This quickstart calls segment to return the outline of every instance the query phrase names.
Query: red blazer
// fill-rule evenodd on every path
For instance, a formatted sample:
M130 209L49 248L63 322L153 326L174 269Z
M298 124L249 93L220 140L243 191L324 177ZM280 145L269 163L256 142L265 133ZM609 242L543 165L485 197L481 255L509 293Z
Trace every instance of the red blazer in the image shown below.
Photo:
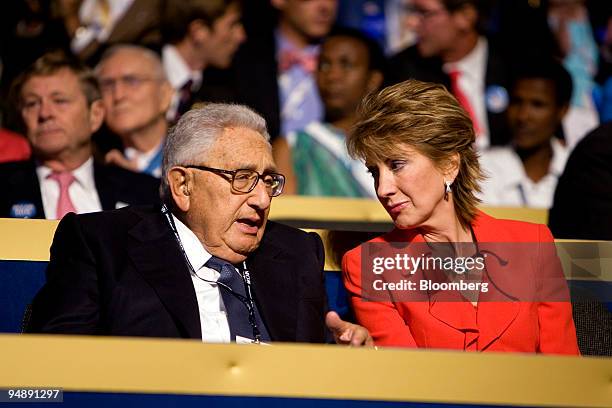
M510 264L521 266L510 271L519 271L526 286L543 275L555 275L557 284L556 292L561 292L563 298L548 298L541 292L535 301L525 301L520 298L509 298L502 301L483 301L481 296L476 307L467 301L457 302L436 300L436 293L430 294L422 301L362 301L362 246L353 249L345 254L342 264L344 282L358 321L370 331L377 345L388 346L494 351L530 352L565 354L579 354L569 295L562 273L560 262L552 246L553 238L547 226L523 222L496 219L480 212L471 225L478 243L537 243L528 248L535 248L530 255L516 254ZM423 236L415 230L395 230L374 239L368 243L389 243L394 242L413 243L424 242ZM485 279L489 277L500 261L487 257ZM505 269L507 282L517 288L516 279ZM543 285L533 284L534 290L544 291Z

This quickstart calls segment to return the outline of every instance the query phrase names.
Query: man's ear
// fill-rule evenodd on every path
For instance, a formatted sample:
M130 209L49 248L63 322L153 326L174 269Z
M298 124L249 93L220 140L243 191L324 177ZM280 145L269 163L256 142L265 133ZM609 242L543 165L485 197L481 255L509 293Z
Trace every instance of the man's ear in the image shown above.
M468 31L477 30L478 21L479 15L478 11L473 4L465 4L457 10L452 13L453 17L459 28L463 29L464 31Z
M167 176L168 184L173 201L178 209L179 209L183 212L187 212L189 210L191 202L191 192L193 184L193 174L184 167L176 166L170 169Z
M383 82L383 76L382 72L377 70L373 70L370 74L369 78L367 82L367 89L368 93L376 90L380 88Z
M561 123L563 119L566 115L569 109L569 104L564 104L558 109L557 114L557 118L559 123Z
M285 9L284 8L286 4L286 0L270 0L271 5L275 8L279 10Z
M90 107L89 112L90 129L92 133L96 132L101 126L103 122L105 114L105 110L103 105L102 100L98 99L98 100L93 101Z
M164 80L160 87L160 111L165 114L169 108L171 103L174 92L173 88L167 80Z
M208 41L209 37L210 37L211 29L205 24L203 20L198 19L191 21L188 25L188 36L195 42L199 44Z

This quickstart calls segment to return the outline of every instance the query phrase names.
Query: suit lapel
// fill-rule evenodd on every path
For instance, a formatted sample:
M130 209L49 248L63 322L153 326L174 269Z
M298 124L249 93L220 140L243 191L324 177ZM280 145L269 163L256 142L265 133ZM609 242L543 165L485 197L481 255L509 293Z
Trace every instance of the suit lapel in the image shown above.
M108 178L103 165L94 162L93 173L94 171L94 179L99 198L102 206L102 210L111 210L115 208L113 197L113 193L108 182Z
M265 237L260 247L247 261L247 265L250 270L254 293L259 311L273 341L295 341L297 320L297 283L292 269L296 265L283 257L283 251Z
M162 213L148 215L131 229L128 253L136 269L153 288L168 311L173 317L182 335L189 338L202 338L198 306L194 287L184 258L173 234L162 215Z
M116 43L133 41L144 36L150 31L152 27L156 27L159 23L161 6L159 0L134 0L132 4L121 18L115 25L106 42L111 44Z
M502 335L517 317L522 306L518 300L521 296L517 292L517 282L522 282L521 285L527 285L530 280L525 278L526 275L517 276L516 272L520 272L525 269L522 265L517 267L515 260L509 258L513 251L507 251L508 246L513 244L503 244L509 240L503 235L503 228L498 228L496 220L480 211L473 223L473 229L481 252L488 250L487 256L485 260L486 270L486 276L484 277L489 284L489 291L481 295L478 306L478 313L477 317L481 331L479 341L479 349L483 350ZM505 262L509 262L509 267L504 267Z
M116 208L115 192L114 192L104 165L94 162L93 170L94 174L94 179L101 205L103 210L112 210Z
M450 299L448 293L443 295L435 293L431 295L430 306L430 312L432 316L457 330L478 333L478 349L482 350L486 348L503 334L516 318L521 308L520 303L514 299L518 294L513 291L516 287L516 276L511 276L495 257L490 256L485 260L486 266L486 275L484 279L489 283L490 293L481 294L477 308L473 307L471 303L462 298L458 293L457 299ZM477 242L482 243L484 248L500 248L499 244L493 245L485 243L497 243L507 241L507 238L503 236L503 229L498 228L494 219L481 212L472 223ZM422 234L413 232L409 235L395 230L389 235L390 241L397 241L406 240L412 243L424 243Z

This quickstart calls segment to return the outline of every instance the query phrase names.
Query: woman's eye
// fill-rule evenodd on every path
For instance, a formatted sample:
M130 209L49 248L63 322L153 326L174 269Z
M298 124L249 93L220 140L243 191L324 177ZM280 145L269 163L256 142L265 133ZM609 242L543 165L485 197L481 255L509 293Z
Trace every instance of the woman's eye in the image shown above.
M403 160L392 160L389 165L390 169L393 171L399 170L405 166L406 162Z

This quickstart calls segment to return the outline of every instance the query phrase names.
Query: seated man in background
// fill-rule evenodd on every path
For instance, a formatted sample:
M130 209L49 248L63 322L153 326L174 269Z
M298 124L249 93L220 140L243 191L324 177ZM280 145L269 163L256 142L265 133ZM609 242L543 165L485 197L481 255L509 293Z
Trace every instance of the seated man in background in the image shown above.
M118 45L111 48L104 53L95 71L99 81L103 104L106 112L105 121L109 129L121 138L124 148L123 153L115 149L106 154L106 161L134 171L142 172L160 178L161 171L163 143L169 126L166 120L166 112L169 106L173 91L166 78L160 58L154 52L143 47L132 45Z
M562 173L568 156L567 148L557 139L558 132L561 128L562 120L568 109L572 91L571 77L561 64L552 59L548 59L541 61L533 61L517 70L511 89L511 98L507 113L508 123L512 138L512 146L496 147L482 153L481 164L488 178L482 185L482 201L484 205L499 206L550 208L558 179Z
M280 170L287 175L287 192L305 195L361 197L376 197L371 178L362 162L351 158L346 151L345 138L355 120L357 107L366 94L379 88L383 79L384 56L377 43L356 29L337 29L322 43L318 69L316 73L317 86L325 108L325 122L314 121L301 130L289 133L285 138L277 138L274 143L274 154Z
M0 164L0 217L61 219L68 212L84 213L117 208L130 204L157 203L156 191L158 183L154 178L118 168L94 163L91 136L100 126L105 116L97 81L92 72L82 64L59 53L50 53L42 56L14 81L12 94L16 97L15 105L19 109L26 133L32 147L34 160Z
M171 131L165 144L161 196L165 206L130 207L117 211L65 217L59 225L52 245L46 283L33 302L30 332L188 338L211 342L323 342L326 338L325 321L338 342L356 345L372 342L364 328L342 321L333 311L324 316L327 308L323 271L324 259L322 243L318 235L267 221L271 200L282 192L285 177L276 172L264 120L248 108L236 105L210 104L185 114Z

